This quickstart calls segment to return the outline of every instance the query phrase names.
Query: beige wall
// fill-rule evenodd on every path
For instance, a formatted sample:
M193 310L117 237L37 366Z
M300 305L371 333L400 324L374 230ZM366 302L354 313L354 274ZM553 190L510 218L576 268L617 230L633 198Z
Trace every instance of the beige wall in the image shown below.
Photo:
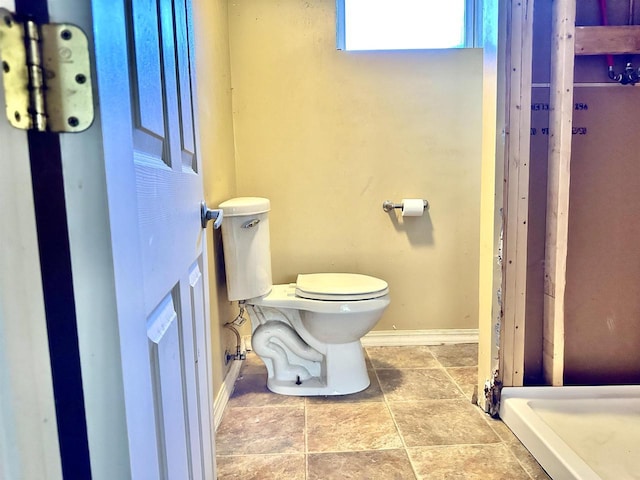
M233 126L231 114L231 89L227 13L227 0L212 0L204 2L194 2L194 16L195 28L200 140L200 154L203 161L206 204L213 208L225 199L235 195L236 178L235 174ZM222 329L222 325L233 318L237 313L227 300L222 259L221 238L220 233L209 228L208 247L209 269L211 330L213 351L213 391L218 393L228 368L224 361L225 349L235 353L235 338L231 332Z
M268 197L272 200L271 227L273 274L275 283L292 282L298 272L343 271L366 273L384 278L390 283L392 303L376 329L478 328L478 297L479 217L481 147L482 54L479 50L349 53L335 51L334 0L246 0L228 3L233 97L237 194ZM383 200L399 201L404 197L425 197L432 205L425 217L404 219L382 212Z

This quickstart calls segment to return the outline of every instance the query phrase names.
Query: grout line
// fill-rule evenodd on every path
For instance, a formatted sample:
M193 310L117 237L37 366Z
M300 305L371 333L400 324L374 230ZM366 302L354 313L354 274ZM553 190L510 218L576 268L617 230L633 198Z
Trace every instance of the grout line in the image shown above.
M465 392L463 390L461 384L458 383L448 370L448 368L466 368L464 367L443 367L447 376L452 380L460 392L461 392L465 399L467 399L472 405L476 405L472 402L472 400L467 397ZM470 366L470 368L478 368L477 364L476 366Z
M381 384L379 373L389 370L423 370L444 369L446 375L456 386L462 395L463 399L471 402L462 389L463 383L458 383L448 370L452 368L477 367L466 365L445 367L434 354L430 352L438 366L430 367L415 367L404 369L395 367L389 368L376 368L369 357L370 364L369 373L378 383L382 397L382 402L389 413L397 433L401 441L401 446L394 448L384 448L360 450L345 450L310 452L309 447L309 407L313 408L316 404L308 397L303 397L303 404L289 405L285 404L269 405L252 405L232 407L226 406L231 410L240 410L244 408L304 408L303 438L303 450L295 453L276 453L218 455L222 457L232 457L251 456L262 457L288 455L295 456L304 455L305 480L310 477L309 466L309 454L350 453L368 451L375 451L404 450L407 459L416 478L420 478L417 472L417 468L411 457L410 452L417 448L442 449L460 446L483 445L492 445L503 444L509 451L511 456L517 460L518 464L526 473L529 478L534 478L535 470L527 468L511 448L507 440L503 440L494 425L485 418L487 424L495 434L499 442L490 443L443 445L437 445L414 447L408 447L402 434L392 407L397 403L413 403L409 401L392 401L389 396L392 392L385 392ZM333 402L329 401L326 405L356 405L360 402ZM449 401L457 399L427 399L431 401L438 400ZM478 409L479 414L486 417L482 410ZM366 403L378 403L377 399ZM318 406L325 405L321 401Z
M505 442L503 442L504 445L510 454L516 461L530 478L534 480L535 480L535 478L532 473L527 466L523 464L518 455L516 455L514 451L511 449L510 445Z
M525 471L530 478L535 480L533 469L530 469L524 462L520 460L520 456L516 454L516 453L512 447L513 443L517 444L521 446L528 451L524 446L520 440L512 433L514 438L513 440L505 439L494 426L495 422L500 422L502 424L508 429L511 430L509 428L501 419L489 420L488 415L485 415L485 421L494 432L501 442L507 449ZM534 456L533 458L536 462L537 461Z
M392 451L401 450L405 449L402 447L391 447L387 448L379 448L377 449L373 448L369 448L361 450L331 450L311 451L307 453L317 455L328 454L354 453L373 452Z
M389 401L378 376L377 369L373 366L373 362L371 362L375 376L383 396L384 404L387 409L396 429L397 434L401 441L403 449L408 460L412 471L416 479L420 478L415 467L411 457L403 435L402 434L399 427Z
M305 454L301 452L294 452L284 453L272 452L270 453L249 453L227 454L217 454L216 457L226 457L230 458L241 457L269 457L292 456L299 456Z
M304 403L303 401L304 409L304 448L305 470L305 480L309 478L309 459L308 436L308 412L307 405L308 401L307 397L304 397Z
M395 370L393 371L400 370L435 370L444 368L445 367L437 366L433 366L431 367L394 367L378 368L375 370ZM459 367L452 367L455 368L461 368Z
M240 405L228 406L226 410L238 410L254 408L278 408L287 409L304 408L304 404L300 405L293 404L289 404L283 403L285 404L273 404L251 405Z
M390 414L402 443L406 455L416 480L420 478L417 470L410 453L410 447L408 447L397 423L395 416L391 407L391 403L404 403L402 402L391 402L387 397L387 395L382 387L378 374L378 370L431 370L440 369L444 371L446 376L452 381L465 400L469 400L459 383L453 378L447 369L433 352L430 349L429 352L435 361L437 366L431 367L405 368L391 367L387 369L381 368L379 369L374 366L373 361L370 361L382 392L385 404ZM425 448L451 447L451 445L443 445L441 446L431 446ZM497 435L496 435L499 440L501 438ZM452 400L450 399L441 399L444 400ZM406 403L411 403L407 401Z
M412 447L407 447L410 449L417 449L415 448L424 449L445 449L453 447L457 447L480 446L496 446L500 443L454 443L452 444L447 444L427 445L423 445Z

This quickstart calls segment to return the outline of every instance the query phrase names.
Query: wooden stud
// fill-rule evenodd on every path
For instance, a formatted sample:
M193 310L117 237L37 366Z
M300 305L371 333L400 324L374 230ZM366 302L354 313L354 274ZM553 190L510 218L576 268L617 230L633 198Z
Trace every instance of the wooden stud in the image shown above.
M545 256L543 352L543 371L546 381L554 386L563 385L564 355L564 307L566 280L566 267L568 236L570 165L572 133L575 31L576 0L558 0L554 4L552 30L549 132L546 241Z
M502 280L502 266L499 260L500 241L502 225L503 186L505 149L504 144L504 130L506 111L506 71L505 67L507 23L505 0L483 0L482 5L482 42L483 51L482 114L482 154L480 220L479 311L478 392L478 403L489 413L494 407L489 400L482 395L486 385L494 379L494 373L499 370L499 343L498 332L495 327L500 321L501 306L498 295Z
M586 27L584 26L575 28L575 55L601 55L610 54L614 55L629 54L640 54L640 26L634 25L626 26L594 26Z
M530 142L533 23L533 1L511 3L511 34L508 40L509 49L508 58L509 78L508 117L507 122L509 135L506 140L505 186L504 195L505 200L504 211L505 225L504 229L503 302L504 316L502 322L500 367L501 379L504 386L522 386L524 377L525 327L528 223Z

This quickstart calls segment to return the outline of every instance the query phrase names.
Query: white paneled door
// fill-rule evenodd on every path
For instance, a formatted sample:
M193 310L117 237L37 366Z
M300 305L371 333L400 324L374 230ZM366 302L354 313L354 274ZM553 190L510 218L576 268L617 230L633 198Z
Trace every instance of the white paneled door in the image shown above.
M131 272L125 264L122 272L117 270L115 280L132 289L120 292L128 303L127 295L134 295L142 300L143 319L136 316L127 321L136 323L135 327L124 326L131 336L126 345L135 364L146 362L148 375L143 375L136 369L129 380L136 397L127 400L134 410L136 419L130 422L130 438L137 437L130 446L134 473L146 478L151 468L158 468L158 478L179 479L213 478L211 426L207 335L205 233L200 226L200 203L203 199L202 174L196 139L193 30L189 0L135 0L124 3L124 21L117 33L112 31L112 2L94 1L93 21L96 36L97 78L109 80L113 74L114 52L109 49L116 42L126 41L127 63L120 59L122 71L129 71L112 84L99 85L102 106L122 96L122 92L113 92L127 84L129 133L121 130L124 136L104 134L105 151L111 142L115 151L125 142L132 152L124 158L106 155L108 196L115 209L111 218L123 207L129 215L135 210L137 242L123 244L121 248L132 249L122 257L137 256L137 271ZM120 195L120 178L110 185L108 169L112 166L119 176L123 167L130 179L129 205L111 197ZM113 114L122 114L124 108L117 106ZM115 37L122 30L126 32L126 38ZM101 35L101 28L107 29L109 34ZM123 232L128 240L132 232Z
M15 346L0 353L1 420L11 420L11 426L0 439L0 459L8 459L0 474L35 472L39 478L79 478L73 462L86 455L92 479L215 479L212 415L211 364L206 246L207 233L200 224L200 203L204 199L201 161L198 146L195 90L194 37L190 0L93 0L86 2L59 0L0 0L0 6L15 10L18 16L75 24L87 33L92 64L95 116L92 126L83 133L15 133L4 118L0 118L0 140L13 142L3 150L21 153L0 162L31 162L32 186L28 186L28 165L6 182L24 182L25 193L33 189L33 219L23 231L4 231L0 237L21 246L25 255L32 255L34 268L24 282L0 282L0 341ZM51 364L52 375L43 370L42 399L37 402L48 415L51 429L37 419L28 421L33 412L21 398L38 393L18 378L29 372L21 358L31 349L31 360ZM11 325L27 325L24 318L11 318L4 312L33 311L29 320L49 339L48 344L23 328L20 332ZM11 260L13 254L0 255L5 277L22 278L27 270ZM29 452L33 439L46 434L49 440L56 430L58 439L53 446L41 439L48 456ZM39 215L39 203L55 209L58 228L50 228L54 218ZM61 250L50 247L58 241L68 253L67 271ZM65 370L75 362L72 350L77 351L77 373ZM65 299L54 290L61 285L68 287ZM26 249L26 237L34 246L37 230L38 248ZM43 308L20 308L27 300ZM49 193L59 180L60 196Z

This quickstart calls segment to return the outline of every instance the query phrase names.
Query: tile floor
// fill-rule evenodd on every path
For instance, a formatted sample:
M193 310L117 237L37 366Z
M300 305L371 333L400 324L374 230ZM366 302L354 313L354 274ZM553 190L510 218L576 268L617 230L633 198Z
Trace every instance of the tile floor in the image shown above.
M471 403L477 371L477 344L454 345L402 347L369 347L365 349L371 382L369 389L356 394L337 397L293 397L270 393L266 387L266 369L258 357L249 353L216 435L218 479L266 480L401 479L502 479L509 480L549 478L535 460L501 421L492 419Z

